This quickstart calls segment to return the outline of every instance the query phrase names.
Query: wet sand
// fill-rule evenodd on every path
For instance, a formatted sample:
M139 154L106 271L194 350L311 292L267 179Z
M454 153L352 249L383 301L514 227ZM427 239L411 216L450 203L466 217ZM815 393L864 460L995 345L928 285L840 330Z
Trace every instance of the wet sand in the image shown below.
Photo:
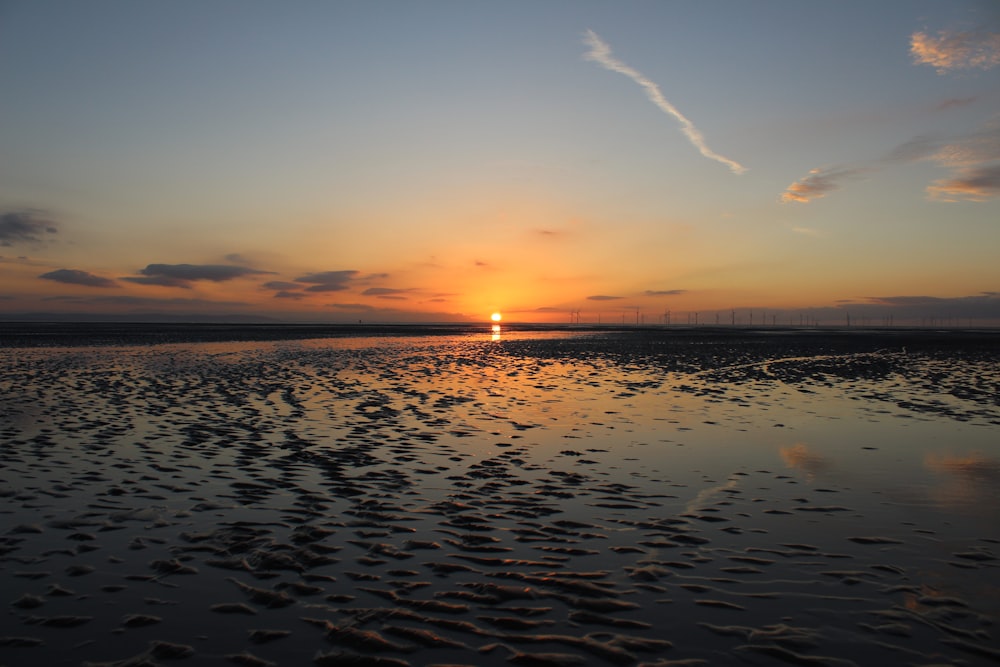
M0 350L0 453L2 457L0 571L7 607L0 635L0 665L300 664L337 665L975 665L1000 663L1000 338L987 332L973 336L828 333L665 334L648 331L485 332L448 330L371 330L318 338L256 334L243 341L198 337L157 344L141 337L45 338L35 347L11 336Z

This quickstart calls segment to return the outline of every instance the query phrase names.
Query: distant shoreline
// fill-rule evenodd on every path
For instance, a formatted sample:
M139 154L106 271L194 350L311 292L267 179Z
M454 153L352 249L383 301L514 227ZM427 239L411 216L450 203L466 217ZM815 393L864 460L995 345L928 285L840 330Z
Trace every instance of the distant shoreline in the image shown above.
M0 326L0 347L10 348L33 347L65 347L215 342L245 342L357 337L460 336L492 333L488 323L393 324L377 323L343 324L237 323L51 322L2 322ZM588 335L599 334L638 340L670 339L735 340L779 336L793 338L874 338L898 343L1000 345L1000 328L992 327L971 328L889 327L831 327L680 325L598 325L509 323L502 326L502 333L509 335L528 332L545 332Z

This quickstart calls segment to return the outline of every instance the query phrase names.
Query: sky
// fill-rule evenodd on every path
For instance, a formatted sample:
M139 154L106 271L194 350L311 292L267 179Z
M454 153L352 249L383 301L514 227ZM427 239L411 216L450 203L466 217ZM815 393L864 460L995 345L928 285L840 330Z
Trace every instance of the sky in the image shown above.
M493 311L523 322L918 324L1000 325L1000 1L846 0L830 3L783 0L582 0L264 1L0 0L0 317L261 317L304 322L487 321Z

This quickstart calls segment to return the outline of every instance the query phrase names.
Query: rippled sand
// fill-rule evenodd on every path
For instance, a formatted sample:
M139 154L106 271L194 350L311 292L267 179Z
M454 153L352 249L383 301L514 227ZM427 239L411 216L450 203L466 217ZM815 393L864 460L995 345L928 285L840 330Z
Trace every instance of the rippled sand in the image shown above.
M1000 656L1000 338L987 336L957 343L947 337L769 334L682 336L637 331L421 335L242 342L0 348L0 453L2 457L0 574L8 608L0 634L0 664L483 665L770 665L995 664Z

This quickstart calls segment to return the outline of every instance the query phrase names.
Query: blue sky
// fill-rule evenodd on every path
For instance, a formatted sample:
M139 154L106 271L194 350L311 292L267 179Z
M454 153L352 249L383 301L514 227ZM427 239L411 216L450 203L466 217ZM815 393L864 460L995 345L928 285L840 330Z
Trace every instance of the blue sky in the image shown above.
M0 5L0 82L6 95L0 122L0 311L140 312L144 311L254 313L290 319L477 319L499 308L519 320L561 319L575 310L590 318L638 310L650 314L768 309L791 320L800 312L899 312L897 298L925 298L928 317L954 311L999 318L1000 275L993 258L1000 243L1000 5L994 2L413 2L182 2L6 2ZM747 167L741 174L704 155L641 83L647 83L699 132L710 151ZM586 33L592 31L630 75L591 58ZM328 284L301 280L321 273L348 277ZM149 266L158 270L179 280L149 280Z

